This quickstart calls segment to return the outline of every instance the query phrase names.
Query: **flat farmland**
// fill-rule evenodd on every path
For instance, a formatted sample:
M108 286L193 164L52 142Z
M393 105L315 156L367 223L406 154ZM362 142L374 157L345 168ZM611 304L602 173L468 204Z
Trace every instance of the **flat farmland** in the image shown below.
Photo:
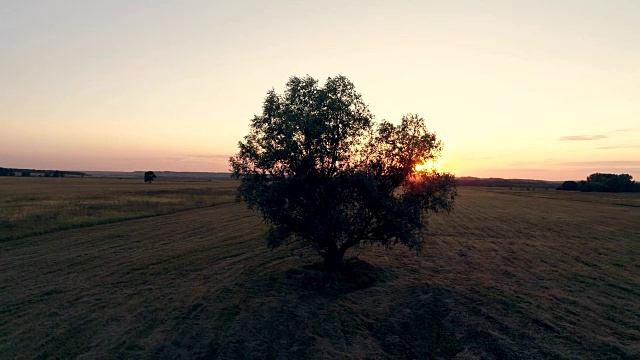
M637 194L628 195L461 188L454 212L430 217L424 250L418 254L399 247L388 250L375 246L360 246L346 254L355 257L353 278L328 278L314 269L319 257L307 251L291 247L268 250L264 240L266 230L260 216L233 202L234 181L215 183L173 183L173 190L193 188L209 192L211 202L169 214L93 225L86 223L77 228L62 230L50 228L46 234L18 237L0 242L0 352L3 358L303 358L612 359L640 358L640 209ZM83 197L74 189L95 180L95 190L107 199L111 191L117 199L119 191L107 188L112 180L80 179L57 179L61 184L16 196L17 189L0 188L0 202L7 198L59 196L49 189L65 188L70 198ZM163 184L159 182L121 191L128 196L136 196Z
M148 184L136 179L74 178L50 178L30 177L24 178L0 177L0 241L21 238L53 231L170 213L187 209L198 208L232 202L235 197L236 182L222 180L202 182L174 181L158 181Z

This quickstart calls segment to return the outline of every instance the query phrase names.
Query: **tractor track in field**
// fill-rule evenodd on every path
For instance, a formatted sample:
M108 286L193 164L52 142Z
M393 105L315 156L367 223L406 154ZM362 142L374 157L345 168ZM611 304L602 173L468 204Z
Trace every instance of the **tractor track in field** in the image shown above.
M246 276L246 257L254 257L268 251L260 240L264 227L256 215L246 212L242 204L230 204L206 208L182 211L178 213L62 231L1 244L0 261L0 282L3 286L0 307L3 317L13 320L0 324L0 333L11 333L15 341L38 348L59 351L57 342L49 340L66 336L57 332L55 319L62 316L79 327L76 331L86 332L100 349L100 344L114 346L113 341L126 335L110 333L100 335L99 327L119 322L123 330L138 326L136 319L151 308L161 312L168 300L184 302L186 307L197 301L197 285L207 281L208 292L215 293L232 284L238 276ZM99 315L106 308L120 308L120 315L110 319L108 310L100 319L88 315L93 307ZM253 239L255 252L247 252L248 247L239 240ZM66 348L65 351L77 351L81 353L84 349ZM148 296L141 298L140 293L148 292ZM39 319L36 325L32 322L34 318ZM0 340L0 350L4 342Z

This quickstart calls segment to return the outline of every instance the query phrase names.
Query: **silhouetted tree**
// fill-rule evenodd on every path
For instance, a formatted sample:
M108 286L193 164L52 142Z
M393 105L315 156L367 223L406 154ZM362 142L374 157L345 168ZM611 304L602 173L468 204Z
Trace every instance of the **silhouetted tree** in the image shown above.
M30 172L26 171L22 171L21 174L22 177L30 177L31 173L30 175Z
M147 183L151 183L155 178L156 180L156 176L153 171L148 171L144 173L144 181Z
M575 191L578 189L578 183L574 181L564 181L561 185L556 188L556 190Z
M582 181L579 181L577 186L577 190L583 192L589 192L594 191L592 184L591 184L584 180L580 180Z
M605 173L595 173L587 176L587 182L593 187L593 191L606 192L619 192L632 191L634 186L631 175L627 174L620 174L620 175Z
M632 176L628 174L619 174L621 175L606 173L595 173L588 176L586 180L583 180L577 183L572 181L566 181L556 190L576 190L584 192L629 192L638 191L638 184L634 181Z
M241 179L239 198L247 202L249 207L260 211L270 227L267 239L269 247L277 247L291 240L315 248L324 259L325 268L330 271L339 270L346 250L359 244L378 242L388 247L399 242L418 251L422 245L422 230L427 212L450 211L456 194L456 178L449 173L415 172L415 166L439 157L442 145L435 135L427 130L423 119L416 115L405 115L398 126L386 121L376 124L371 113L352 83L344 76L328 78L323 88L316 80L308 76L290 78L283 95L270 90L264 100L262 115L256 115L251 122L249 132L239 144L239 153L229 159L235 177Z

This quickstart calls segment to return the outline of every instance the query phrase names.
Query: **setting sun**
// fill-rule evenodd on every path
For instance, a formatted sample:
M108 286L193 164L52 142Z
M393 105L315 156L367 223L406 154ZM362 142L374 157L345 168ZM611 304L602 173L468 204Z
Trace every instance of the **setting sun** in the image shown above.
M415 167L415 171L419 171L417 172L423 171L440 170L437 161L434 162L433 160L429 160L425 163L416 165Z

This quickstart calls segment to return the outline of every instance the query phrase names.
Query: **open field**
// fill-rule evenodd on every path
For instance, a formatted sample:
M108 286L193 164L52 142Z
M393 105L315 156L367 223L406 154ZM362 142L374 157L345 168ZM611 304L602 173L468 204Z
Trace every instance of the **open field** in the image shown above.
M5 358L362 358L632 359L640 356L640 210L637 197L551 191L517 191L462 188L453 214L432 216L425 250L418 255L399 247L387 251L378 247L361 247L346 253L367 262L354 262L355 281L328 279L310 266L320 259L307 252L284 247L270 252L264 242L265 228L257 214L247 211L242 204L229 203L227 190L221 190L219 205L159 216L59 231L0 243L0 353ZM234 182L212 183L212 191L232 186ZM105 198L121 196L115 189L103 191ZM45 187L32 196L52 196ZM121 193L131 197L138 190L126 189ZM179 186L207 187L205 182ZM139 186L143 189L164 185L159 183Z
M595 192L587 193L575 191L559 191L543 189L536 189L527 190L523 189L489 188L483 188L482 190L495 192L518 196L523 196L535 198L558 200L563 200L580 202L604 204L636 207L640 207L640 193L635 192L619 193L615 193Z
M156 215L232 202L235 198L236 181L220 180L208 182L158 181L148 184L139 179L62 178L10 177L0 177L0 242L53 231Z

